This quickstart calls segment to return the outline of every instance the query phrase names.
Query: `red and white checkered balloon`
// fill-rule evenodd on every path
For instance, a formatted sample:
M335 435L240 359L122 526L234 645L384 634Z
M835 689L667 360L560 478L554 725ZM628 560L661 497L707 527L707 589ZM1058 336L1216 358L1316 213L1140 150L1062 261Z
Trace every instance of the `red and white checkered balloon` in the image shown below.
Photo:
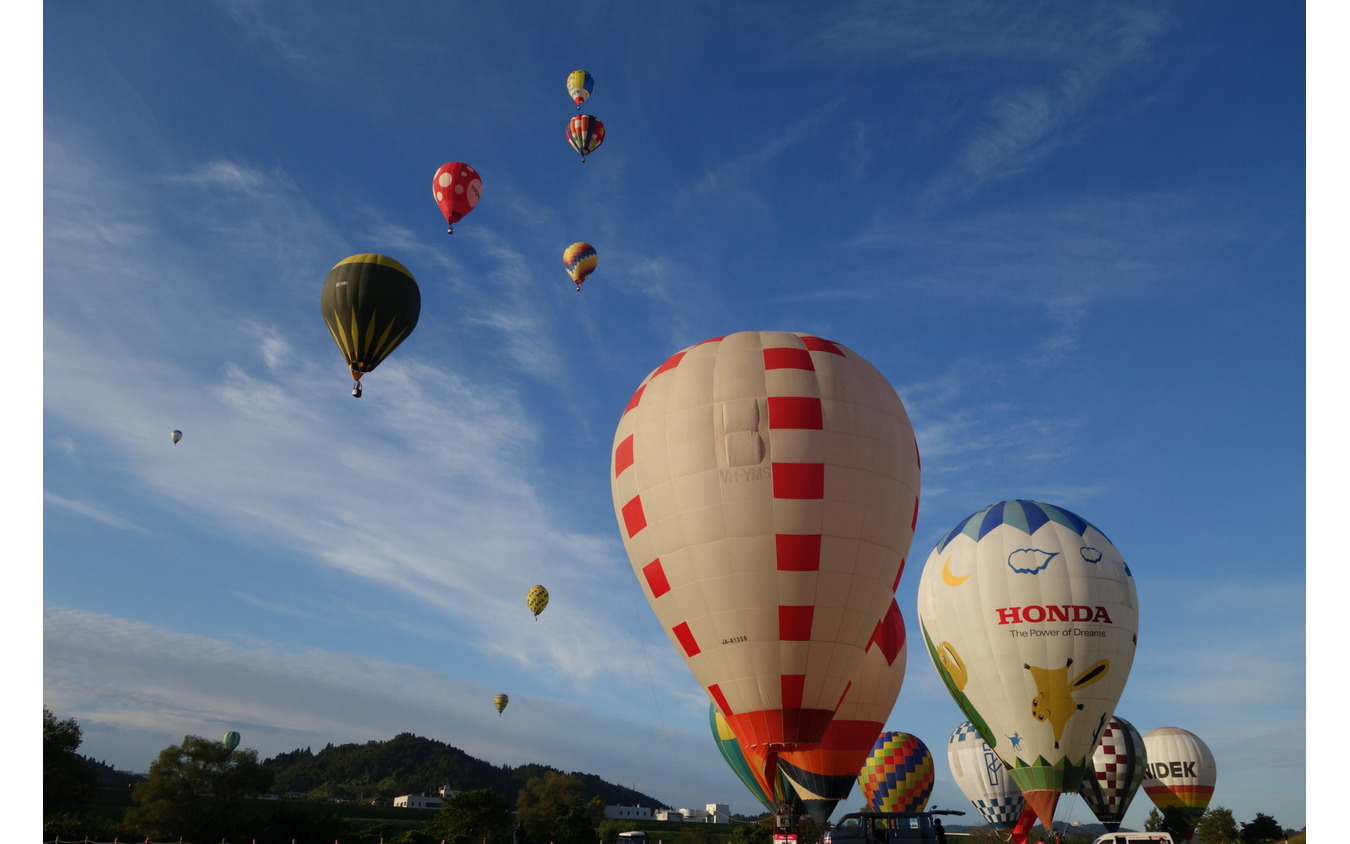
M695 345L673 355L641 383L621 417L614 440L611 479L614 507L627 553L652 608L692 672L744 743L782 751L819 743L856 671L872 634L891 604L909 548L917 514L920 473L918 450L905 408L887 379L854 351L822 338L789 332L740 332Z

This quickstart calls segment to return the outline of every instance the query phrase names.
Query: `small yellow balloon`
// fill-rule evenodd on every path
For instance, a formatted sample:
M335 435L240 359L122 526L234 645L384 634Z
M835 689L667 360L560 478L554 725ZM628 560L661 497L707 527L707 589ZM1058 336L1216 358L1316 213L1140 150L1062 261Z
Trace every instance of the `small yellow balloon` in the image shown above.
M526 600L528 607L535 617L536 622L539 615L547 606L549 599L549 594L546 588L541 585L536 585L528 591Z
M495 707L500 717L500 715L506 707L509 701L508 695L500 693L494 696L494 701Z

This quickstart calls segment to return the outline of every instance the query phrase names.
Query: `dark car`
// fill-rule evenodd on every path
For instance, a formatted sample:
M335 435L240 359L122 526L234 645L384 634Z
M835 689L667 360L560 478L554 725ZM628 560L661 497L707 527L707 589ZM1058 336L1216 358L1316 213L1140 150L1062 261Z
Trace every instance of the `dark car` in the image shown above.
M945 836L939 838L936 814L961 814L965 813L947 810L939 812L862 812L846 814L824 837L824 844L941 844L945 844Z

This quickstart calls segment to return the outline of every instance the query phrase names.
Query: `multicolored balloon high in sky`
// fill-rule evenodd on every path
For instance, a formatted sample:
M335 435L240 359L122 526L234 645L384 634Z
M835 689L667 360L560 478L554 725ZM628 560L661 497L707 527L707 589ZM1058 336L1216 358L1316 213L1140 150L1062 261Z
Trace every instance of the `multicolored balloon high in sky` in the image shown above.
M919 494L919 456L907 413L887 378L851 349L819 337L786 332L744 331L709 340L673 354L641 383L619 419L612 452L611 483L615 514L629 560L660 623L694 675L744 744L784 752L819 745L893 597L913 533Z
M1122 555L1097 527L1060 506L1016 499L991 505L962 520L938 542L926 561L917 596L920 625L932 664L962 711L1011 772L1027 804L1011 838L1015 844L1023 842L1037 818L1050 829L1060 793L1077 792L1092 752L1120 697L1133 662L1138 630L1136 585Z
M1145 776L1147 759L1144 740L1129 721L1114 715L1104 730L1093 754L1089 768L1079 787L1079 794L1098 820L1111 832L1117 831Z
M566 84L569 95L577 105L579 111L581 106L590 96L594 88L594 80L590 73L584 70L574 70L568 75Z
M904 732L890 731L881 734L876 740L858 775L858 783L870 810L886 812L920 812L924 810L933 790L935 775L933 758L927 746L917 737Z
M360 378L377 367L415 329L420 313L420 291L411 273L401 263L384 255L365 253L351 256L339 262L327 275L321 293L321 314L350 369L353 380L357 382L352 391L353 397L361 397Z
M605 135L605 127L600 120L591 115L584 114L573 117L569 120L567 131L567 139L572 146L581 156L581 160L584 164L587 155L594 151L603 143Z
M595 269L598 264L598 256L595 249L591 244L584 242L578 242L572 244L564 250L562 258L563 263L569 275L576 285L576 290L580 292L582 284Z
M1004 764L982 738L969 721L964 721L953 733L949 740L947 751L948 762L953 778L964 795L978 810L987 825L996 830L1012 830L1026 805L1020 790Z
M1143 788L1158 810L1175 809L1180 811L1191 825L1185 839L1190 841L1196 825L1210 803L1217 779L1217 769L1212 752L1198 736L1186 730L1173 727L1165 727L1150 731L1143 736L1147 757L1146 773L1143 780Z

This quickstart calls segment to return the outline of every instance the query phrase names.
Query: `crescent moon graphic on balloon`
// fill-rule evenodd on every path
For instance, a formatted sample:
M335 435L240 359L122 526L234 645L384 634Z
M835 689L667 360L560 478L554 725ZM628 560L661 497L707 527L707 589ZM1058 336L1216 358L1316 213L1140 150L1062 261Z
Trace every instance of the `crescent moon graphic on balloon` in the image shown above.
M949 566L951 560L950 556L943 562L942 573L942 577L945 584L953 587L958 586L965 582L971 575L956 576L951 573Z

